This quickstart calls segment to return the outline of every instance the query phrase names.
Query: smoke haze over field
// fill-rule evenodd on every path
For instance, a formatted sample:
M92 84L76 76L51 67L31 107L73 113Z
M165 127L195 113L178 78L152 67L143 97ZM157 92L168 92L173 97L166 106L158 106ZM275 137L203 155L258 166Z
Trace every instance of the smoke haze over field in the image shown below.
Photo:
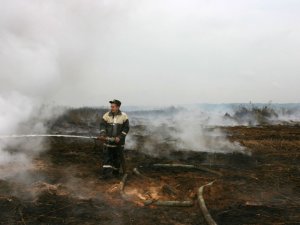
M133 129L128 137L127 148L137 150L150 155L159 156L169 156L176 151L190 151L214 153L227 153L238 152L248 154L247 150L237 143L231 142L227 139L226 134L219 129L213 128L214 129L209 128L209 124L220 125L222 118L216 115L212 117L205 112L198 109L174 108L170 108L168 109L163 109L160 113L153 111L148 111L146 114L134 112L131 113L131 124L133 125ZM140 139L145 141L139 145ZM225 124L226 120L221 123Z
M0 12L0 84L1 94L15 92L23 96L48 102L53 101L59 104L76 106L89 105L106 105L109 98L120 98L127 105L161 105L207 102L266 102L270 100L277 102L299 102L298 88L299 78L298 60L300 51L299 2L294 0L282 1L267 0L263 1L215 1L211 2L203 1L92 1L80 0L70 1L2 0ZM112 93L111 89L116 83L117 87Z
M198 224L204 221L198 213L196 201L201 197L198 188L212 180L216 181L204 196L214 217L227 224L237 224L241 222L262 224L266 221L291 224L298 219L296 203L299 198L299 153L300 97L299 93L300 75L300 0L294 0L122 0L0 0L0 224L154 224ZM126 139L125 152L128 176L99 181L101 168L110 163L103 154L103 144L97 139L102 113L106 111L112 98L122 100L121 110L127 113L130 121L130 130ZM202 166L204 171L198 172L185 169L164 171L147 166L156 163L184 163ZM185 209L176 207L160 208L154 205L161 201L173 205L191 202L193 206ZM148 179L131 176L134 168L139 168ZM239 105L250 102L265 104L268 108L251 104ZM281 106L275 103L295 103Z
M173 1L169 0L157 1L130 1L50 0L46 1L30 0L1 0L0 21L0 134L7 134L25 132L45 132L42 118L51 118L53 110L36 111L42 104L76 106L88 105L92 106L107 105L109 99L118 98L126 105L160 106L206 102L266 102L270 100L277 102L299 102L298 87L300 81L298 61L300 49L299 2L291 0L283 1L266 0L226 1ZM22 153L10 156L5 149L13 144L1 142L0 151L1 156L0 165L17 161L24 162L30 160ZM26 126L21 126L29 120L33 121ZM42 144L38 148L43 149L42 142L35 145ZM22 142L15 146L23 146ZM29 154L33 153L29 147Z

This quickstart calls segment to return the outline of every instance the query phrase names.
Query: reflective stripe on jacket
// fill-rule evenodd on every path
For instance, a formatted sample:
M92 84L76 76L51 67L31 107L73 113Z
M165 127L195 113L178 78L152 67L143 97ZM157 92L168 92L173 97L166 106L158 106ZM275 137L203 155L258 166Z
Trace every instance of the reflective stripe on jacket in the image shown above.
M126 136L129 130L129 122L127 114L119 110L117 113L112 113L111 111L107 112L103 115L102 120L100 123L100 135L110 137L119 137L120 141L117 145L124 145ZM113 142L108 143L107 144L115 145L117 144Z

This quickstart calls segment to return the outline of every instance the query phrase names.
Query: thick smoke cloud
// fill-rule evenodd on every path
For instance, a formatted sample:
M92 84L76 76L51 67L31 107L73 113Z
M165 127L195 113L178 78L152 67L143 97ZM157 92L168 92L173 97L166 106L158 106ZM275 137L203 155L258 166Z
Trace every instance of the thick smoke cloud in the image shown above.
M270 100L277 102L299 102L298 95L299 71L297 59L299 58L299 3L295 1L241 1L231 0L226 2L220 1L209 2L192 0L187 2L166 0L160 1L111 1L55 0L43 1L29 0L25 1L15 0L8 1L2 0L0 12L0 50L1 64L0 87L2 91L16 90L31 96L41 95L60 104L78 106L86 105L90 106L105 105L108 98L121 98L127 106L137 104L162 106L172 104L203 102L266 102ZM112 94L111 84L120 84Z
M0 133L5 134L26 132L45 132L42 120L37 121L36 118L50 118L51 110L44 110L45 116L37 110L44 103L54 103L73 106L94 105L105 105L109 99L116 98L124 99L126 105L164 105L181 103L246 101L250 99L256 101L298 101L298 77L299 69L297 60L299 55L299 28L297 22L299 18L296 1L286 1L282 3L274 1L248 1L242 3L234 0L224 3L220 1L211 2L203 1L106 1L76 0L72 1L62 0L45 1L31 0L2 0L0 11ZM25 148L23 143L8 143L1 141L1 164L18 161L23 162L30 161L29 153L11 153L7 150L14 144ZM196 139L188 134L184 139ZM112 92L113 84L119 84Z
M159 156L169 156L175 151L194 151L212 153L230 153L237 152L247 154L251 153L238 143L229 141L228 134L221 128L233 126L256 126L280 124L283 125L298 125L300 120L300 108L299 104L250 104L205 104L164 108L154 110L136 111L129 112L133 129L128 138L127 147L130 149L136 149L150 155Z
M85 1L81 0L69 1L39 1L33 0L25 1L14 0L10 1L1 1L0 16L0 135L20 133L44 133L46 129L44 122L62 111L52 107L57 99L63 100L58 103L66 105L81 105L90 104L91 102L84 103L80 98L90 88L89 82L95 83L95 77L101 85L101 77L105 75L101 65L105 63L109 39L116 22L116 14L120 18L126 9L125 3L120 4L115 2L99 1ZM33 140L0 140L0 166L7 167L20 165L18 172L29 166L33 155L37 152L45 149L42 138ZM12 152L11 149L20 149Z
M85 23L84 14L82 21L76 13L81 13L80 7L84 6L83 1L77 1L70 5L66 2L54 1L41 2L37 1L13 1L1 1L0 18L0 123L0 134L29 133L44 133L46 129L43 122L55 115L52 107L41 107L44 103L48 104L53 95L61 89L67 83L73 83L74 79L78 82L78 76L87 61L86 53L91 47L86 35L92 36L84 32ZM34 140L1 140L0 151L0 166L7 169L10 173L1 173L0 177L11 176L31 166L30 162L35 153L45 149L42 138ZM11 149L18 149L18 151L11 151Z
M96 104L104 104L98 97L106 94L104 90L100 95L99 89L91 88L92 84L97 83L99 88L108 75L103 66L108 64L110 41L113 37L114 31L118 26L118 22L127 12L126 4L106 1L85 1L81 0L71 1L37 1L33 0L25 1L13 0L1 2L0 17L0 64L1 68L0 75L0 84L1 96L6 93L15 92L21 96L27 96L36 103L53 101L65 105L74 105L78 106ZM100 99L110 99L112 96L105 96ZM91 99L86 102L82 99ZM93 94L89 90L94 90Z
M214 127L217 126L228 125L229 123L216 113L214 114L203 110L192 108L178 108L172 107L159 110L160 111L136 112L131 112L131 123L134 129L128 137L127 148L132 149L136 149L147 154L155 156L170 156L176 151L189 151L213 153L224 153L224 154L236 152L248 154L248 151L238 143L232 142L229 141L225 133L221 129ZM230 122L232 125L234 122Z

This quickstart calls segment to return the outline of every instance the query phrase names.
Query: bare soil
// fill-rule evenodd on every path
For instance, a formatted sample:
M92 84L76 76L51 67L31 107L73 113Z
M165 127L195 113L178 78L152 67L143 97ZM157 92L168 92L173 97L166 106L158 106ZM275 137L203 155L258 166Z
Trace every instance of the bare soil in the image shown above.
M47 141L50 147L48 151L42 153L34 159L32 168L25 173L21 173L16 177L0 181L0 224L49 224L99 224L103 225L112 224L132 225L173 224L181 225L186 224L206 224L200 210L197 200L197 191L200 186L215 180L212 186L205 188L204 195L208 210L218 224L300 224L300 126L276 125L272 126L249 127L241 126L220 128L227 134L230 141L236 141L248 149L249 154L233 153L228 154L182 151L175 151L160 157L152 157L142 153L139 149L126 149L126 156L129 176L125 188L125 193L130 197L126 202L120 195L119 185L121 178L113 178L106 180L100 180L99 176L101 164L101 144L85 139L49 138ZM187 169L162 169L150 167L154 163L181 163L199 165L220 172L222 176L203 171ZM145 207L141 202L151 198L162 200L192 200L195 204L191 207L166 207L150 205ZM143 178L131 173L136 166L145 177ZM169 146L158 146L163 152Z

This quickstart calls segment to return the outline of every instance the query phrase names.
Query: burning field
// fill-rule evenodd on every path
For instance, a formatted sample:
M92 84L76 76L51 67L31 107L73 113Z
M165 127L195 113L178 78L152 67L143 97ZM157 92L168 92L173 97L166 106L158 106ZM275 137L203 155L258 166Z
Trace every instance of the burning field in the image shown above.
M189 1L155 0L122 1L116 0L2 0L0 10L0 225L202 225L259 225L300 225L300 99L299 95L300 1L294 0L279 1L195 0ZM124 156L122 150L125 139Z
M120 224L124 225L141 224L208 224L199 205L199 188L213 181L211 186L204 186L203 197L207 208L214 221L219 224L300 224L300 127L298 123L288 124L246 126L209 126L201 128L201 133L196 133L195 137L183 132L175 120L172 126L160 124L150 129L148 123L141 124L137 118L132 124L126 150L126 157L128 169L128 176L125 184L121 183L122 177L103 180L99 179L102 158L101 143L90 139L77 139L58 137L50 137L43 140L43 145L48 147L42 151L29 152L30 164L18 165L21 161L13 161L1 167L0 194L0 224ZM97 117L94 117L95 122L80 121L82 114L69 112L68 117L62 116L49 126L50 133L64 133L82 135L84 130L88 130L92 133L97 133ZM22 151L22 144L18 148L11 146L4 150L17 153ZM32 138L23 138L22 143L30 142ZM199 144L199 149L192 148ZM90 118L89 114L82 117ZM201 139L199 143L193 140ZM23 170L17 169L19 165Z

